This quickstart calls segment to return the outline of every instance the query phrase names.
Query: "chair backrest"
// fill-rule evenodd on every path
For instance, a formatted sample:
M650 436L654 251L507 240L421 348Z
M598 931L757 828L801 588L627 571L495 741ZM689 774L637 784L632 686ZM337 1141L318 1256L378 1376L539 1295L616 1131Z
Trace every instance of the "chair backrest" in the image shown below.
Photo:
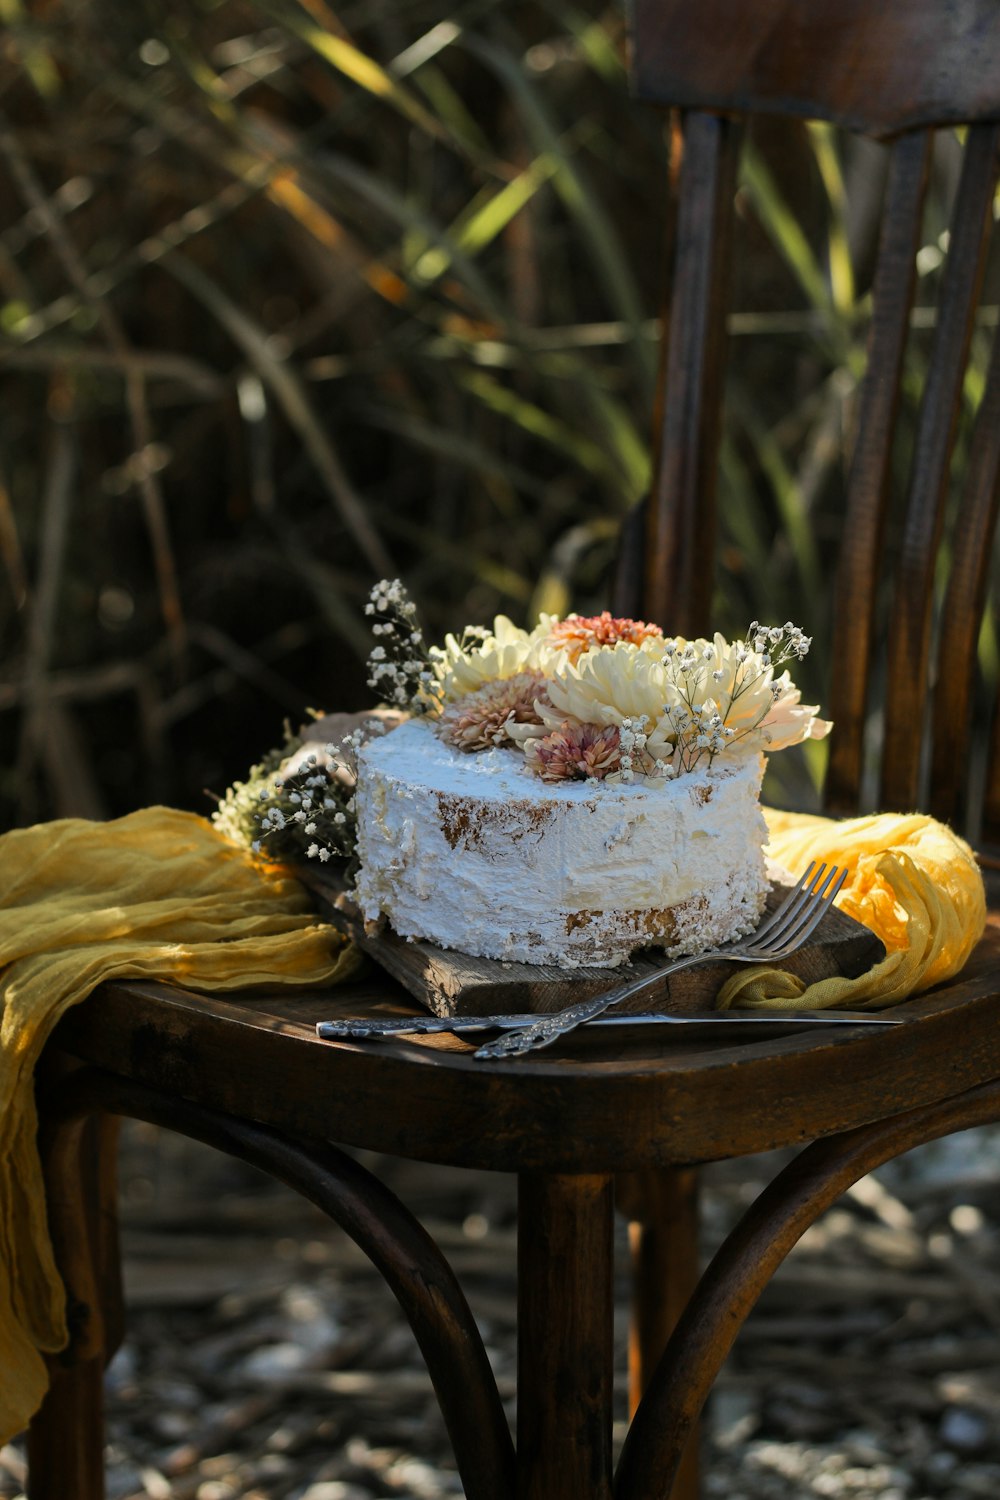
M632 79L640 99L682 110L683 154L677 183L673 270L656 421L656 481L646 510L641 608L685 634L704 633L711 624L716 481L734 191L744 117L755 112L817 118L888 142L889 166L872 292L873 310L851 462L836 587L830 689L824 707L835 721L825 795L829 810L848 813L859 807L872 682L884 682L884 721L878 801L887 810L926 807L940 817L965 821L977 641L985 605L1000 485L1000 338L995 340L959 500L950 506L952 458L966 368L992 226L1000 143L1000 3L990 0L633 0L630 29ZM930 359L918 415L908 488L894 557L885 554L892 443L913 300L929 161L935 129L968 124ZM995 716L982 799L982 833L1000 839L1000 720ZM875 596L888 585L893 593L886 641L876 627ZM945 541L950 568L943 601L935 611L934 584Z

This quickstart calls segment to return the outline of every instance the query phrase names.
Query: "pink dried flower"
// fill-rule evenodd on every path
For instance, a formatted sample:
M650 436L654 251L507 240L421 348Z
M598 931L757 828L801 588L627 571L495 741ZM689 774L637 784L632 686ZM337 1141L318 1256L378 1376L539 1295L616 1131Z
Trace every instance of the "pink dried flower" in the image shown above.
M537 724L541 722L534 706L536 698L547 703L544 676L535 672L522 672L504 680L492 682L446 706L437 722L440 736L459 750L478 751L509 743L505 728L507 722Z
M605 645L613 645L622 641L637 645L647 639L663 637L660 626L622 617L614 617L606 610L599 615L587 618L572 614L552 627L548 644L564 652L574 664L587 651Z
M568 779L602 779L619 769L620 760L620 732L617 726L606 726L567 719L545 736L527 740L524 746L526 765L544 780L552 782Z

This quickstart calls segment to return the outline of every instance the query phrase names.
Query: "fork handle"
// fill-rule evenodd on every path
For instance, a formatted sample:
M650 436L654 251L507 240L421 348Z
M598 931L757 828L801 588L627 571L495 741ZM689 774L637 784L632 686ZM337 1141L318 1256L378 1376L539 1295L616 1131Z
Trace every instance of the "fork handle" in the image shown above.
M606 992L571 1005L556 1013L543 1015L523 1029L508 1032L504 1036L477 1049L473 1056L479 1059L503 1058L518 1055L547 1046L626 999L639 995L677 971L708 961L718 960L722 955L716 949L699 954L682 957L649 974Z

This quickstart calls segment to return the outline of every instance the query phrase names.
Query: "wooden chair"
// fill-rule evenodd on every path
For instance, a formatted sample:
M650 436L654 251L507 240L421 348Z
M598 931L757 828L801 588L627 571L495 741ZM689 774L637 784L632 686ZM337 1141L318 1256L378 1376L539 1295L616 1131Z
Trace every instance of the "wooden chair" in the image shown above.
M664 1500L698 1411L748 1309L800 1233L856 1178L916 1143L1000 1117L1000 934L992 927L958 983L906 1005L903 1027L680 1048L592 1040L505 1064L472 1063L463 1047L319 1043L312 1028L317 1017L407 1007L405 996L377 974L327 995L250 994L235 1001L143 984L113 984L61 1023L39 1081L53 1231L70 1290L74 1338L30 1435L31 1500L95 1500L102 1494L99 1379L117 1332L110 1120L123 1114L164 1125L268 1169L328 1211L380 1267L416 1331L441 1402L469 1500L609 1500ZM892 141L870 342L840 558L831 688L824 702L836 722L826 796L831 810L857 808L869 691L878 649L872 604L886 568L894 598L886 653L880 805L965 815L974 656L996 513L1000 456L1000 342L995 346L952 538L949 584L939 619L931 611L958 406L992 213L1000 134L1000 8L991 0L946 7L933 0L634 0L634 74L640 96L684 111L672 299L665 353L657 485L622 577L622 602L680 632L709 626L714 481L726 315L726 272L741 117L757 111L813 116ZM410 1215L332 1141L413 1158L519 1173L519 1409L515 1452L481 1341L450 1268ZM889 463L932 129L961 122L969 128L898 556L885 556ZM695 1290L693 1168L699 1163L798 1144L804 1147L731 1235ZM612 1223L615 1181L636 1224L635 1413L614 1482L611 1449ZM985 837L1000 828L1000 727L995 727L983 797ZM690 1459L673 1494L695 1494Z

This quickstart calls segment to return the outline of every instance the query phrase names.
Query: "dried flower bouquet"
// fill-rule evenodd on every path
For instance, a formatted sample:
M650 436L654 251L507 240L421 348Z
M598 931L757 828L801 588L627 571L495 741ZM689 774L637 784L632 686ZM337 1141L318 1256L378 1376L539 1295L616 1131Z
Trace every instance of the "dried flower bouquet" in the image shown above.
M371 654L369 687L401 715L425 714L444 743L469 754L503 748L522 755L524 770L550 783L571 780L610 785L640 781L653 786L711 765L716 758L770 753L830 732L815 706L804 705L787 667L807 655L811 640L792 622L771 628L752 621L743 640L667 638L659 626L603 613L592 617L543 615L532 630L522 630L500 615L491 628L469 627L440 646L427 646L413 604L398 580L376 584L366 606L376 643ZM372 717L336 743L289 743L281 775L274 778L275 756L270 756L250 782L231 789L215 818L227 832L246 832L248 808L252 807L253 843L276 857L351 860L354 846L355 753L362 740L393 726Z

